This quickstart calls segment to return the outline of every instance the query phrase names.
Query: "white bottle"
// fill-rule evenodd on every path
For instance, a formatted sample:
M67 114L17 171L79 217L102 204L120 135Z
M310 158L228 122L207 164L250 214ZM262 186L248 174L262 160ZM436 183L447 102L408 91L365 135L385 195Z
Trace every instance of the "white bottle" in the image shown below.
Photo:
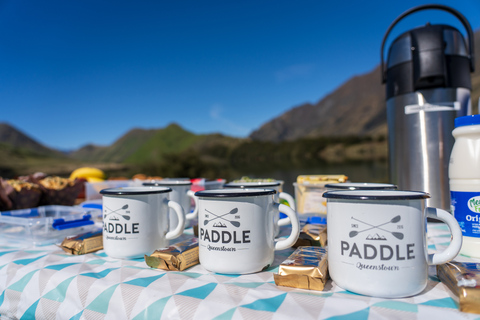
M480 114L461 117L455 119L455 128L452 133L455 139L455 143L452 150L449 166L449 176L451 195L452 213L457 220L462 230L463 236L463 244L460 252L471 257L480 258Z

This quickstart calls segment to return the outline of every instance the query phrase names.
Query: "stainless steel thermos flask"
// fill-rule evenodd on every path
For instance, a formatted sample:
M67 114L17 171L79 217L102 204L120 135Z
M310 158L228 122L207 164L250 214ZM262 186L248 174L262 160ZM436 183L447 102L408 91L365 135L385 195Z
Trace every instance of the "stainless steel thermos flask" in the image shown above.
M450 210L450 198L448 174L448 164L454 141L452 134L455 118L471 114L471 82L470 73L474 71L474 56L473 33L470 25L464 16L454 9L441 5L423 5L408 10L399 16L389 27L382 41L381 56L382 80L386 85L386 106L387 110L390 182L397 185L402 190L411 190L428 192L431 196L426 205ZM389 33L398 22L411 13L428 9L435 9L449 12L462 22L468 34L468 47L462 35L456 28L446 25L432 25L428 23L424 26L405 32L396 38L390 45L386 65L384 61L384 46Z

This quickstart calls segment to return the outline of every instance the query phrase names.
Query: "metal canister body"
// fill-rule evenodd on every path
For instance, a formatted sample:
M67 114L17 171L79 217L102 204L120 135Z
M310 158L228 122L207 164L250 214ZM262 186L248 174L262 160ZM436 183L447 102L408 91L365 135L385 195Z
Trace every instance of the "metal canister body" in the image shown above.
M387 100L387 117L389 132L389 142L390 180L402 190L427 191L431 196L426 205L449 210L450 208L450 193L448 179L448 164L454 141L451 133L454 128L454 119L471 113L470 90L463 88L443 88L439 89L428 89L401 95Z

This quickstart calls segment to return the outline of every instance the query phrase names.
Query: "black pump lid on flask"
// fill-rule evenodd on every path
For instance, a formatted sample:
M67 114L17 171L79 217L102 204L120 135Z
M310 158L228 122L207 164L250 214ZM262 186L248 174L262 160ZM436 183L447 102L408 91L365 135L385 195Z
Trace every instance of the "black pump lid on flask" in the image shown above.
M424 89L439 88L464 88L471 89L470 72L474 72L473 47L473 32L467 20L457 11L449 7L441 5L425 5L410 9L398 17L390 26L383 39L381 57L382 79L386 86L386 96L387 100L392 97ZM424 26L406 32L397 37L391 44L388 55L386 69L383 60L384 45L388 35L395 25L406 16L414 12L426 9L438 9L448 11L457 17L463 24L468 33L469 41L468 51L463 37L457 29L447 25L432 25L428 23Z

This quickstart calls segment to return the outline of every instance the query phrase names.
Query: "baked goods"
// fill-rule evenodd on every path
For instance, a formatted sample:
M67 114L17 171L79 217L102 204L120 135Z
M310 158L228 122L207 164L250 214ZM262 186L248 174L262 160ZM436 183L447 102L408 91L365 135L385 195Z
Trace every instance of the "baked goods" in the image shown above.
M84 187L85 180L81 179L72 180L55 176L39 176L32 175L28 176L23 176L18 179L13 179L7 180L0 178L0 211L13 210L37 207L41 205L65 205L69 206L74 205L76 199Z
M45 178L38 181L39 185L42 190L42 196L40 200L40 205L64 205L69 206L74 205L75 201L79 194L83 190L85 179L77 179L73 180L56 176L50 176Z
M40 200L42 193L40 186L34 183L18 180L12 179L8 180L4 180L0 178L0 185L1 183L0 192L0 211L8 210L12 210L29 208L37 206Z

